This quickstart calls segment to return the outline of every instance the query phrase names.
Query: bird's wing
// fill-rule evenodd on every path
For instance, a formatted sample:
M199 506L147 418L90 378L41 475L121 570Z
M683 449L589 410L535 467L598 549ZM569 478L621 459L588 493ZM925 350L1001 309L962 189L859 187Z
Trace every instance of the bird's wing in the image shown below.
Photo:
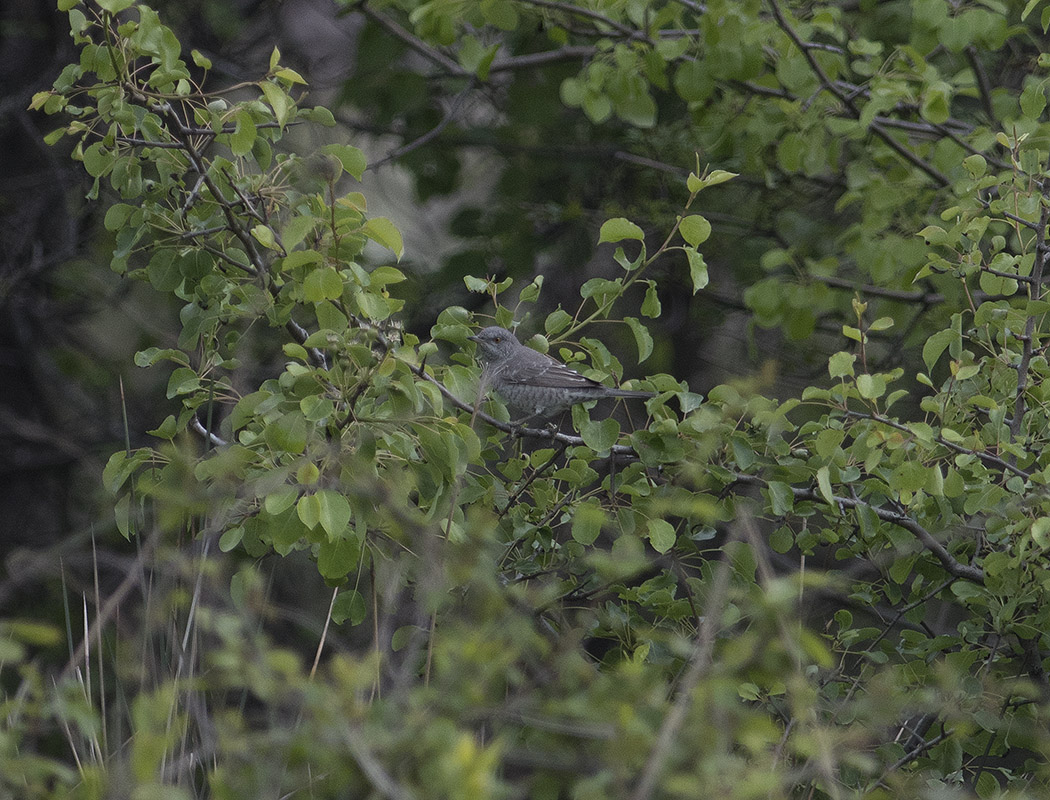
M529 355L513 360L504 372L504 380L508 383L518 384L541 388L568 389L591 389L603 385L578 373L547 355L530 350Z

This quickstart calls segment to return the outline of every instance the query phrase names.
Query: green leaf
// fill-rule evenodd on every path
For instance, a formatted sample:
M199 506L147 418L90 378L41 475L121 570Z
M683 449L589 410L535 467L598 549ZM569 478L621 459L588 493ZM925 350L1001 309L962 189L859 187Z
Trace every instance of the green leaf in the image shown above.
M1039 517L1031 524L1031 536L1036 545L1045 551L1050 545L1050 517Z
M367 166L367 162L363 153L359 148L341 144L330 144L321 148L322 152L337 156L344 170L356 179L360 181Z
M304 108L299 110L299 117L325 127L333 127L337 124L334 116L330 110L322 106L316 106L312 108Z
M875 399L882 396L885 392L886 388L886 383L884 378L878 375L863 374L857 377L857 388L862 398L869 399Z
M711 233L711 224L706 218L700 215L691 215L682 218L679 227L679 231L686 242L694 248L706 241L709 237Z
M367 615L367 604L364 595L356 589L351 589L338 594L332 606L332 621L339 625L347 621L355 626L364 621Z
M370 291L357 291L353 296L356 305L361 314L370 319L380 321L387 318L392 311L391 302L378 294Z
M304 398L300 401L300 408L303 412L306 419L312 422L318 422L332 416L335 410L334 402L329 398L316 395L311 395Z
M951 87L945 81L935 81L929 85L923 96L920 112L924 118L935 124L943 124L950 117L950 107Z
M789 484L779 481L769 481L767 485L770 499L770 507L773 514L777 516L785 516L793 510L794 504L794 495Z
M187 367L179 367L173 371L169 379L167 390L167 398L171 399L179 395L188 394L193 392L200 388L200 378L194 370Z
M928 371L932 371L933 367L937 362L945 350L958 338L958 334L954 330L946 329L935 333L927 339L923 346L922 353L922 357Z
M357 567L360 555L360 546L355 540L342 538L334 540L328 540L321 542L318 548L317 566L322 577L331 581L339 581Z
M1042 84L1030 81L1025 87L1021 93L1020 98L1020 106L1023 114L1030 119L1035 120L1039 119L1047 104L1045 91Z
M91 177L100 177L106 174L113 166L117 158L116 154L105 149L102 142L95 142L83 151L82 160L85 169Z
M589 500L581 503L576 507L573 517L571 529L571 536L577 542L585 546L593 544L601 532L607 515L598 502L594 500Z
M228 529L220 536L219 543L219 547L220 551L225 553L230 552L242 541L245 531L244 526L238 525Z
M316 493L319 504L319 520L322 527L331 539L343 536L347 530L351 515L350 505L346 498L340 493L330 490L322 490Z
M168 415L157 429L147 431L148 434L166 440L172 440L178 431L177 421L174 415Z
M789 552L794 545L794 536L790 528L786 527L781 527L776 530L770 535L769 540L770 547L776 552L782 554Z
M104 227L110 231L116 231L123 227L130 217L137 209L133 206L121 203L117 203L109 207L104 218Z
M282 245L287 251L291 251L304 240L317 224L317 219L311 215L304 214L291 217L282 228L281 235ZM309 251L314 253L320 260L320 254L315 251ZM285 267L289 266L286 259Z
M646 293L640 310L642 315L651 318L657 318L661 315L662 308L655 281L648 281Z
M969 173L972 179L976 179L984 176L987 170L987 161L981 154L974 154L964 159L963 164Z
M279 86L269 81L264 81L259 84L267 102L273 110L275 119L282 129L289 122L294 114L295 104L291 97Z
M586 298L599 297L597 301L599 305L604 305L608 297L617 297L623 292L624 284L618 280L611 280L604 278L592 278L583 283L580 289L580 294L582 298Z
M119 451L110 456L102 474L103 484L110 492L115 493L120 490L128 479L138 468L152 457L152 453L146 449L133 451L129 454L123 451Z
M644 231L637 225L624 217L607 220L600 228L599 244L607 242L613 243L627 239L640 241L644 240Z
M274 73L274 76L281 80L291 84L307 85L307 81L295 70L290 68L281 68Z
M384 217L376 217L368 220L362 228L362 232L369 238L390 250L394 253L399 261L404 251L401 233L391 221Z
M559 308L547 316L544 325L545 333L549 336L553 336L559 333L569 326L573 320L572 316L567 313L563 309Z
M269 249L277 249L276 240L273 231L267 225L261 224L257 224L250 231L253 238L265 247Z
M695 294L708 285L709 278L707 265L703 257L698 251L691 247L684 248L687 256L691 280L693 285L693 293Z
M296 506L297 514L302 523L308 528L312 529L316 528L320 520L320 504L318 498L315 494L307 494L300 498Z
M229 136L229 145L233 155L241 157L246 156L251 153L257 134L257 129L249 111L245 109L237 115L235 129Z
M407 279L403 272L395 267L387 266L380 266L368 273L370 286L379 287L402 282Z
M675 71L673 82L676 93L687 102L702 102L712 95L715 87L714 79L700 59L689 59L682 62Z
M616 442L620 432L620 426L617 420L609 417L600 421L590 421L581 426L580 433L586 445L597 453L602 454L608 452Z
M310 264L320 263L324 260L321 253L312 249L293 251L281 260L281 270L290 270Z
M829 373L831 378L850 377L854 375L854 364L856 359L856 355L841 351L831 356L829 360Z
M338 272L332 267L327 266L310 271L303 282L303 296L306 301L315 303L327 300L338 300L343 294L343 281Z
M180 286L184 279L180 263L176 258L176 251L169 249L157 249L151 258L146 270L146 274L150 283L157 291L165 293L172 292Z
M127 9L133 5L136 0L96 0L98 6L112 14L116 14Z
M664 554L673 548L676 542L677 535L674 526L662 519L650 519L647 524L647 532L650 543L655 550L660 554Z
M298 490L294 487L285 487L277 491L272 492L266 496L263 503L263 507L266 513L271 516L276 517L280 515L289 509L295 504L298 497Z
M703 180L704 186L709 187L721 184L729 181L738 176L740 174L720 169L716 169L711 171Z
M304 462L296 471L296 479L299 484L306 486L311 485L317 482L320 476L320 471L317 465L312 462Z
M395 652L399 652L417 636L421 633L421 628L415 625L405 625L396 629L391 638L391 649Z
M135 353L134 360L136 366L143 367L153 366L163 360L169 360L174 362L183 366L188 366L189 362L188 357L182 351L175 349L163 349L155 347L151 347Z
M638 362L642 363L650 356L653 350L653 339L647 328L635 317L626 317L624 320L631 330L634 336L639 352Z
M543 275L539 275L531 282L522 289L519 295L519 302L526 303L536 302L540 296L543 280Z
M817 472L817 479L820 492L826 501L833 506L835 502L830 479L829 467L825 465L819 468Z
M277 450L292 453L302 453L305 448L307 439L309 426L301 411L296 410L282 416L276 421L267 425L264 432L264 438L270 446Z

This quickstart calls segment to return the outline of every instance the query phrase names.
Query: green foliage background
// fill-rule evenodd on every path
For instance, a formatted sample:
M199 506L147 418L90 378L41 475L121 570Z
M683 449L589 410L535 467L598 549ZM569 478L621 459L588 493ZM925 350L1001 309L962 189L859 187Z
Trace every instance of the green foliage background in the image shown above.
M66 146L89 178L86 202L103 224L90 246L123 282L138 281L177 308L177 330L139 347L133 364L167 378L154 430L128 430L100 474L113 515L96 532L99 544L134 543L117 581L94 580L2 621L6 727L0 738L0 786L14 797L588 797L1046 797L1050 520L1045 289L1050 208L1045 39L1050 6L917 0L882 3L461 1L342 3L340 13L358 20L357 63L327 104L315 104L308 75L273 46L256 74L234 81L211 50L182 40L155 10L128 0L61 1L77 55L29 106L58 120L45 141ZM643 407L574 409L571 429L515 428L497 399L480 404L469 334L495 321L590 376L657 392ZM413 253L408 220L370 210L372 176L395 169L423 209L448 202L439 239ZM304 602L295 612L275 600L285 584Z

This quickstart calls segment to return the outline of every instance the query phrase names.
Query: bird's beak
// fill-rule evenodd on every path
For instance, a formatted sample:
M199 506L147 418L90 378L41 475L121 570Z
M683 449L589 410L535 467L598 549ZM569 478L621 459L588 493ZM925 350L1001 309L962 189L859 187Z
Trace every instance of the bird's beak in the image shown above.
M476 343L480 342L480 338L474 335L472 335L467 337L467 339Z

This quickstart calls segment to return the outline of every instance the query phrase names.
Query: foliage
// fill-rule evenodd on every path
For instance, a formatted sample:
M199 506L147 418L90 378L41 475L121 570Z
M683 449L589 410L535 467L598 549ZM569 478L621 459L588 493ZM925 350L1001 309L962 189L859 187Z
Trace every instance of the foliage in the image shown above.
M347 183L368 168L361 149L336 143L300 157L285 142L290 129L335 118L304 103L304 78L274 51L264 78L217 91L208 88L209 58L183 48L153 10L126 0L63 4L82 55L33 106L69 117L61 129L106 202L114 270L179 299L181 330L175 347L143 349L139 366L172 365L167 394L176 409L152 434L159 443L115 453L104 472L122 534L145 541L143 558L178 533L242 556L246 566L231 579L235 608L199 606L208 558L189 602L170 599L208 651L196 658L183 640L171 678L142 688L109 715L74 684L48 685L26 654L35 629L4 631L8 660L22 665L23 690L13 698L0 773L42 797L52 785L102 797L126 783L143 796L365 795L393 797L844 797L1042 796L1046 785L1047 646L1050 526L1045 280L1050 194L1044 84L1010 55L1032 43L1034 11L920 1L853 14L838 7L718 2L592 6L539 2L389 4L354 8L472 91L481 86L513 97L515 70L550 66L564 107L532 132L575 120L588 137L672 143L672 161L691 165L671 187L675 210L633 197L601 224L596 243L614 245L612 272L583 281L573 302L545 280L465 276L464 288L498 325L533 321L543 329L530 342L597 378L622 380L624 364L592 331L627 333L642 364L659 351L668 281L702 297L715 269L742 272L752 244L733 254L715 240L708 205L769 214L770 246L744 296L755 321L801 342L835 319L826 374L793 397L769 399L740 382L717 386L703 399L675 376L658 372L634 383L657 392L644 423L577 407L572 434L509 425L499 401L482 407L467 338L482 315L457 304L441 310L427 340L401 329L402 234ZM335 591L330 621L360 638L314 671L262 634L254 560L303 552ZM58 720L79 760L26 757L32 719ZM405 72L392 72L376 104L412 113ZM526 234L493 206L488 223L513 241ZM103 747L110 715L129 728L127 744ZM693 150L726 169L703 169ZM686 123L660 127L676 111Z

